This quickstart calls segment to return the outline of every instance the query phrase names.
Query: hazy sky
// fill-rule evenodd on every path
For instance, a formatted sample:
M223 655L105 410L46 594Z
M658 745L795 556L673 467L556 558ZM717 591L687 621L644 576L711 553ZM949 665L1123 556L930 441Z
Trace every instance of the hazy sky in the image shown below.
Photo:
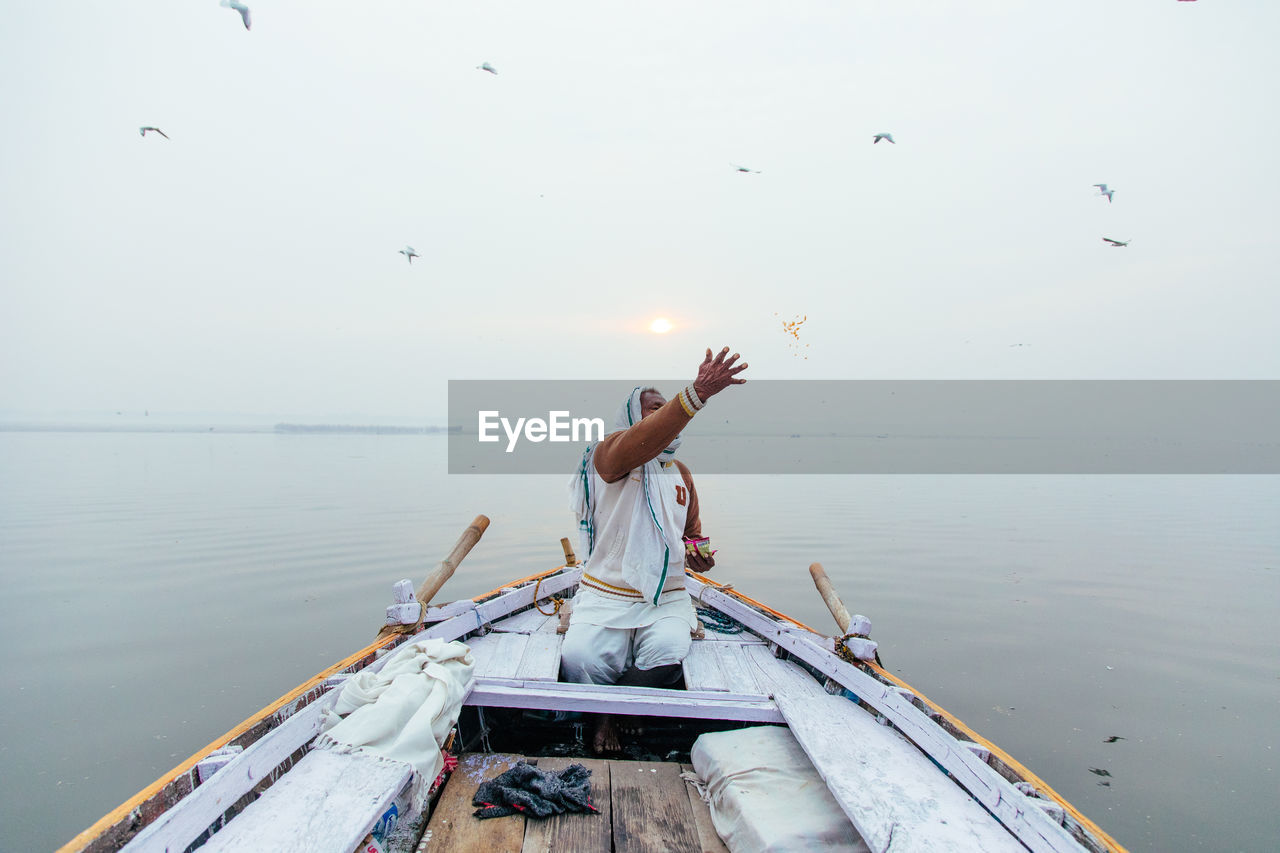
M738 347L758 378L1280 378L1280 156L1280 56L1274 48L1280 9L1274 2L1143 0L767 3L318 2L251 0L253 31L216 0L12 3L0 34L0 101L7 129L0 142L0 419L207 412L250 414L250 420L443 418L447 378L690 378L705 345ZM661 315L676 325L666 336L645 331ZM140 125L159 125L172 139L138 135ZM422 255L411 267L397 251L409 243ZM1091 185L1103 181L1117 190L1110 205ZM808 315L794 338L781 322ZM870 142L887 130L898 144ZM1133 241L1110 249L1101 237Z

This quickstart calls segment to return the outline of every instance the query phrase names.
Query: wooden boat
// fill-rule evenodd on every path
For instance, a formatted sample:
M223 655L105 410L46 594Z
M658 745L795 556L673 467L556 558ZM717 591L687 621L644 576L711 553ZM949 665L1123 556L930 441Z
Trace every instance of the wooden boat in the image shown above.
M849 615L817 563L810 570L844 635L830 638L728 586L689 573L686 583L708 625L683 663L684 690L560 683L559 654L566 613L558 603L571 599L583 571L567 543L564 564L464 601L426 606L489 525L480 515L421 587L388 609L388 623L375 641L285 694L171 770L65 845L61 851L301 850L490 851L725 850L703 797L688 783L690 744L699 733L766 725L787 726L839 807L870 850L1028 850L1061 853L1121 851L1121 846L1019 763L879 665L861 617ZM463 641L476 659L475 677L444 751L459 763L436 778L418 810L404 798L415 771L410 764L358 753L311 749L324 709L332 706L340 684L357 672L376 671L402 643L427 638ZM477 783L500 774L522 757L546 770L581 762L591 770L594 801L604 815L566 815L540 820L518 816L483 821L471 816ZM630 743L626 759L593 759L583 743L584 713L626 714L647 719L644 735Z

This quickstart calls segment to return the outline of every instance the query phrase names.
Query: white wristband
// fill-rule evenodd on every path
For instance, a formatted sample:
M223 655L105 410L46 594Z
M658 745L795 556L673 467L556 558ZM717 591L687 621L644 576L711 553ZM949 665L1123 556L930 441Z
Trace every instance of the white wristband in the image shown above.
M694 406L695 410L699 410L705 406L705 402L701 401L696 393L694 386L691 384L685 388L690 402Z

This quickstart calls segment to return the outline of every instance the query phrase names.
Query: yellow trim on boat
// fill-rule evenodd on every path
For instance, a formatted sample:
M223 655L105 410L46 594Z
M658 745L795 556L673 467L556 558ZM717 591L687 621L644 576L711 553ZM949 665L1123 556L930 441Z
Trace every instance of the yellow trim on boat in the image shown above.
M729 585L723 584L699 574L686 570L686 575L695 578L702 583L714 587L720 592L734 596L765 612L782 619L804 629L816 634L820 633L811 627L746 595Z
M1048 796L1061 806L1086 830L1115 853L1127 853L1127 849L1077 809L1064 797L998 746L977 733L952 714L931 700L915 688L873 662L863 661L863 665L896 684L909 690L973 741L987 749L1040 792Z

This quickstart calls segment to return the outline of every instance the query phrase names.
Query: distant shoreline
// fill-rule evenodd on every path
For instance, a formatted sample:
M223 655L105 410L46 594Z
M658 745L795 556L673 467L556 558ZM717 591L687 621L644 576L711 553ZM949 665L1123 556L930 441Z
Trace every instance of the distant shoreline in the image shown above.
M417 427L409 426L363 425L296 424L280 423L273 427L273 432L286 433L338 433L361 434L437 434L456 433L461 431L461 426L425 426Z
M279 423L271 426L261 425L137 424L0 423L0 432L59 432L82 433L211 433L234 434L349 434L372 435L444 435L460 431L460 427L452 427L431 425L417 427L413 426Z

